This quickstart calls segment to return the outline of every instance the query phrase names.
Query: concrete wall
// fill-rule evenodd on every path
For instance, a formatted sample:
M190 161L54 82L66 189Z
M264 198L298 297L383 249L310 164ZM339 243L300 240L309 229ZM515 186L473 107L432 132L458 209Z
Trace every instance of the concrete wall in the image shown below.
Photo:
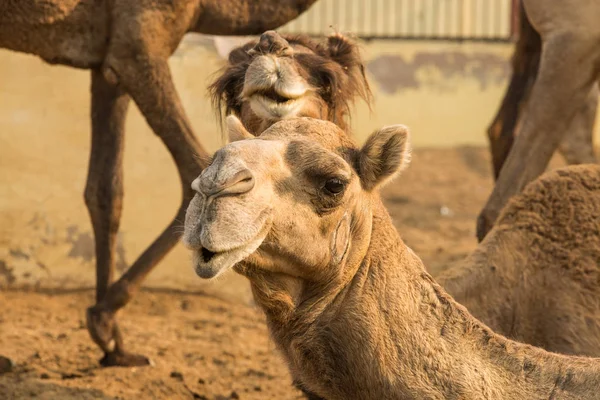
M34 57L1 50L0 55L0 286L80 287L93 285L94 279L94 250L92 232L83 198L90 139L89 106L89 74L85 71L47 65ZM372 114L364 104L359 104L353 120L354 130L360 140L376 128L385 124L404 123L413 129L415 146L486 145L484 131L496 110L506 83L511 46L504 44L467 44L432 42L375 41L363 44L369 77L376 98ZM179 202L178 179L168 153L133 106L128 117L125 162L125 202L119 242L119 272L130 264L171 219ZM218 40L197 36L188 36L170 62L179 93L197 134L209 149L214 150L220 145L220 136L205 90L210 77L223 63L222 57L232 45L244 39ZM147 282L154 286L186 288L202 285L190 269L188 253L179 245L159 266ZM228 278L208 287L220 286L221 293L231 286L232 296L236 290Z

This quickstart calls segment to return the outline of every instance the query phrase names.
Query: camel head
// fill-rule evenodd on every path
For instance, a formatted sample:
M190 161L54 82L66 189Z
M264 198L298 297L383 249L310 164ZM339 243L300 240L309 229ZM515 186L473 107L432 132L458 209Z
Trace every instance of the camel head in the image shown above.
M195 270L200 277L211 278L234 266L236 271L246 275L251 271L275 273L307 280L326 280L341 274L343 264L364 258L370 239L373 206L379 203L378 188L399 173L409 162L409 140L407 128L401 125L384 127L371 135L361 149L339 128L331 122L310 118L285 119L274 124L257 137L252 136L235 116L228 116L227 123L231 143L215 153L211 163L193 183L192 188L197 192L187 211L183 241L194 253Z
M358 95L370 104L371 96L358 46L347 38L339 34L329 36L324 44L306 36L296 35L280 35L274 31L266 31L258 41L253 41L230 52L228 64L209 88L215 108L221 118L223 114L236 114L252 134L258 134L275 122L283 119L297 117L310 117L332 121L345 130L350 106Z

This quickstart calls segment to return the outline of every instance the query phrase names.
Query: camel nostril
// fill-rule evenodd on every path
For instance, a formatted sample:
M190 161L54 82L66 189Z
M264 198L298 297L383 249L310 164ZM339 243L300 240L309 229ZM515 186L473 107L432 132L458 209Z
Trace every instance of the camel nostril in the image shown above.
M248 168L237 173L231 178L228 181L226 187L222 190L223 194L241 194L245 193L249 191L253 188L255 184L255 180L253 175Z
M252 190L255 184L255 180L253 175L248 169L244 169L234 174L227 177L217 177L217 179L208 179L205 181L200 180L198 184L193 184L192 188L198 187L198 191L208 197L212 197L214 198L223 196L243 194Z

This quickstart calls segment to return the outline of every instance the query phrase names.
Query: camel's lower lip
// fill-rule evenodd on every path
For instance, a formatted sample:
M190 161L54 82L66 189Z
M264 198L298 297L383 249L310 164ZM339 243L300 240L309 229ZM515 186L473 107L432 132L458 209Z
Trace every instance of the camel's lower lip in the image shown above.
M302 103L302 98L290 99L283 101L276 101L259 93L252 95L249 99L250 105L255 114L261 117L268 119L276 118L276 119L294 116L300 110Z
M256 236L245 244L225 251L215 252L209 250L203 247L197 250L194 255L194 268L197 275L204 279L211 279L216 277L225 271L229 269L239 262L245 259L257 249L265 238L269 229L269 224L265 223Z
M242 95L244 99L248 100L255 96L266 98L276 103L283 103L300 99L306 95L307 89L303 87L301 88L295 88L295 90L282 90L276 88L277 84L270 87L254 86L248 85L244 87Z

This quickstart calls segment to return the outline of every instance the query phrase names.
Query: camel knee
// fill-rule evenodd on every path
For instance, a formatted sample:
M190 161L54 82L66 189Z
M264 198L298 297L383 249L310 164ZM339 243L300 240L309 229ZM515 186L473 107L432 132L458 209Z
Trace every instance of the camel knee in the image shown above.
M102 308L112 313L116 313L120 309L126 305L133 297L133 295L138 291L138 286L131 284L127 279L121 278L110 286L109 290L99 305Z

